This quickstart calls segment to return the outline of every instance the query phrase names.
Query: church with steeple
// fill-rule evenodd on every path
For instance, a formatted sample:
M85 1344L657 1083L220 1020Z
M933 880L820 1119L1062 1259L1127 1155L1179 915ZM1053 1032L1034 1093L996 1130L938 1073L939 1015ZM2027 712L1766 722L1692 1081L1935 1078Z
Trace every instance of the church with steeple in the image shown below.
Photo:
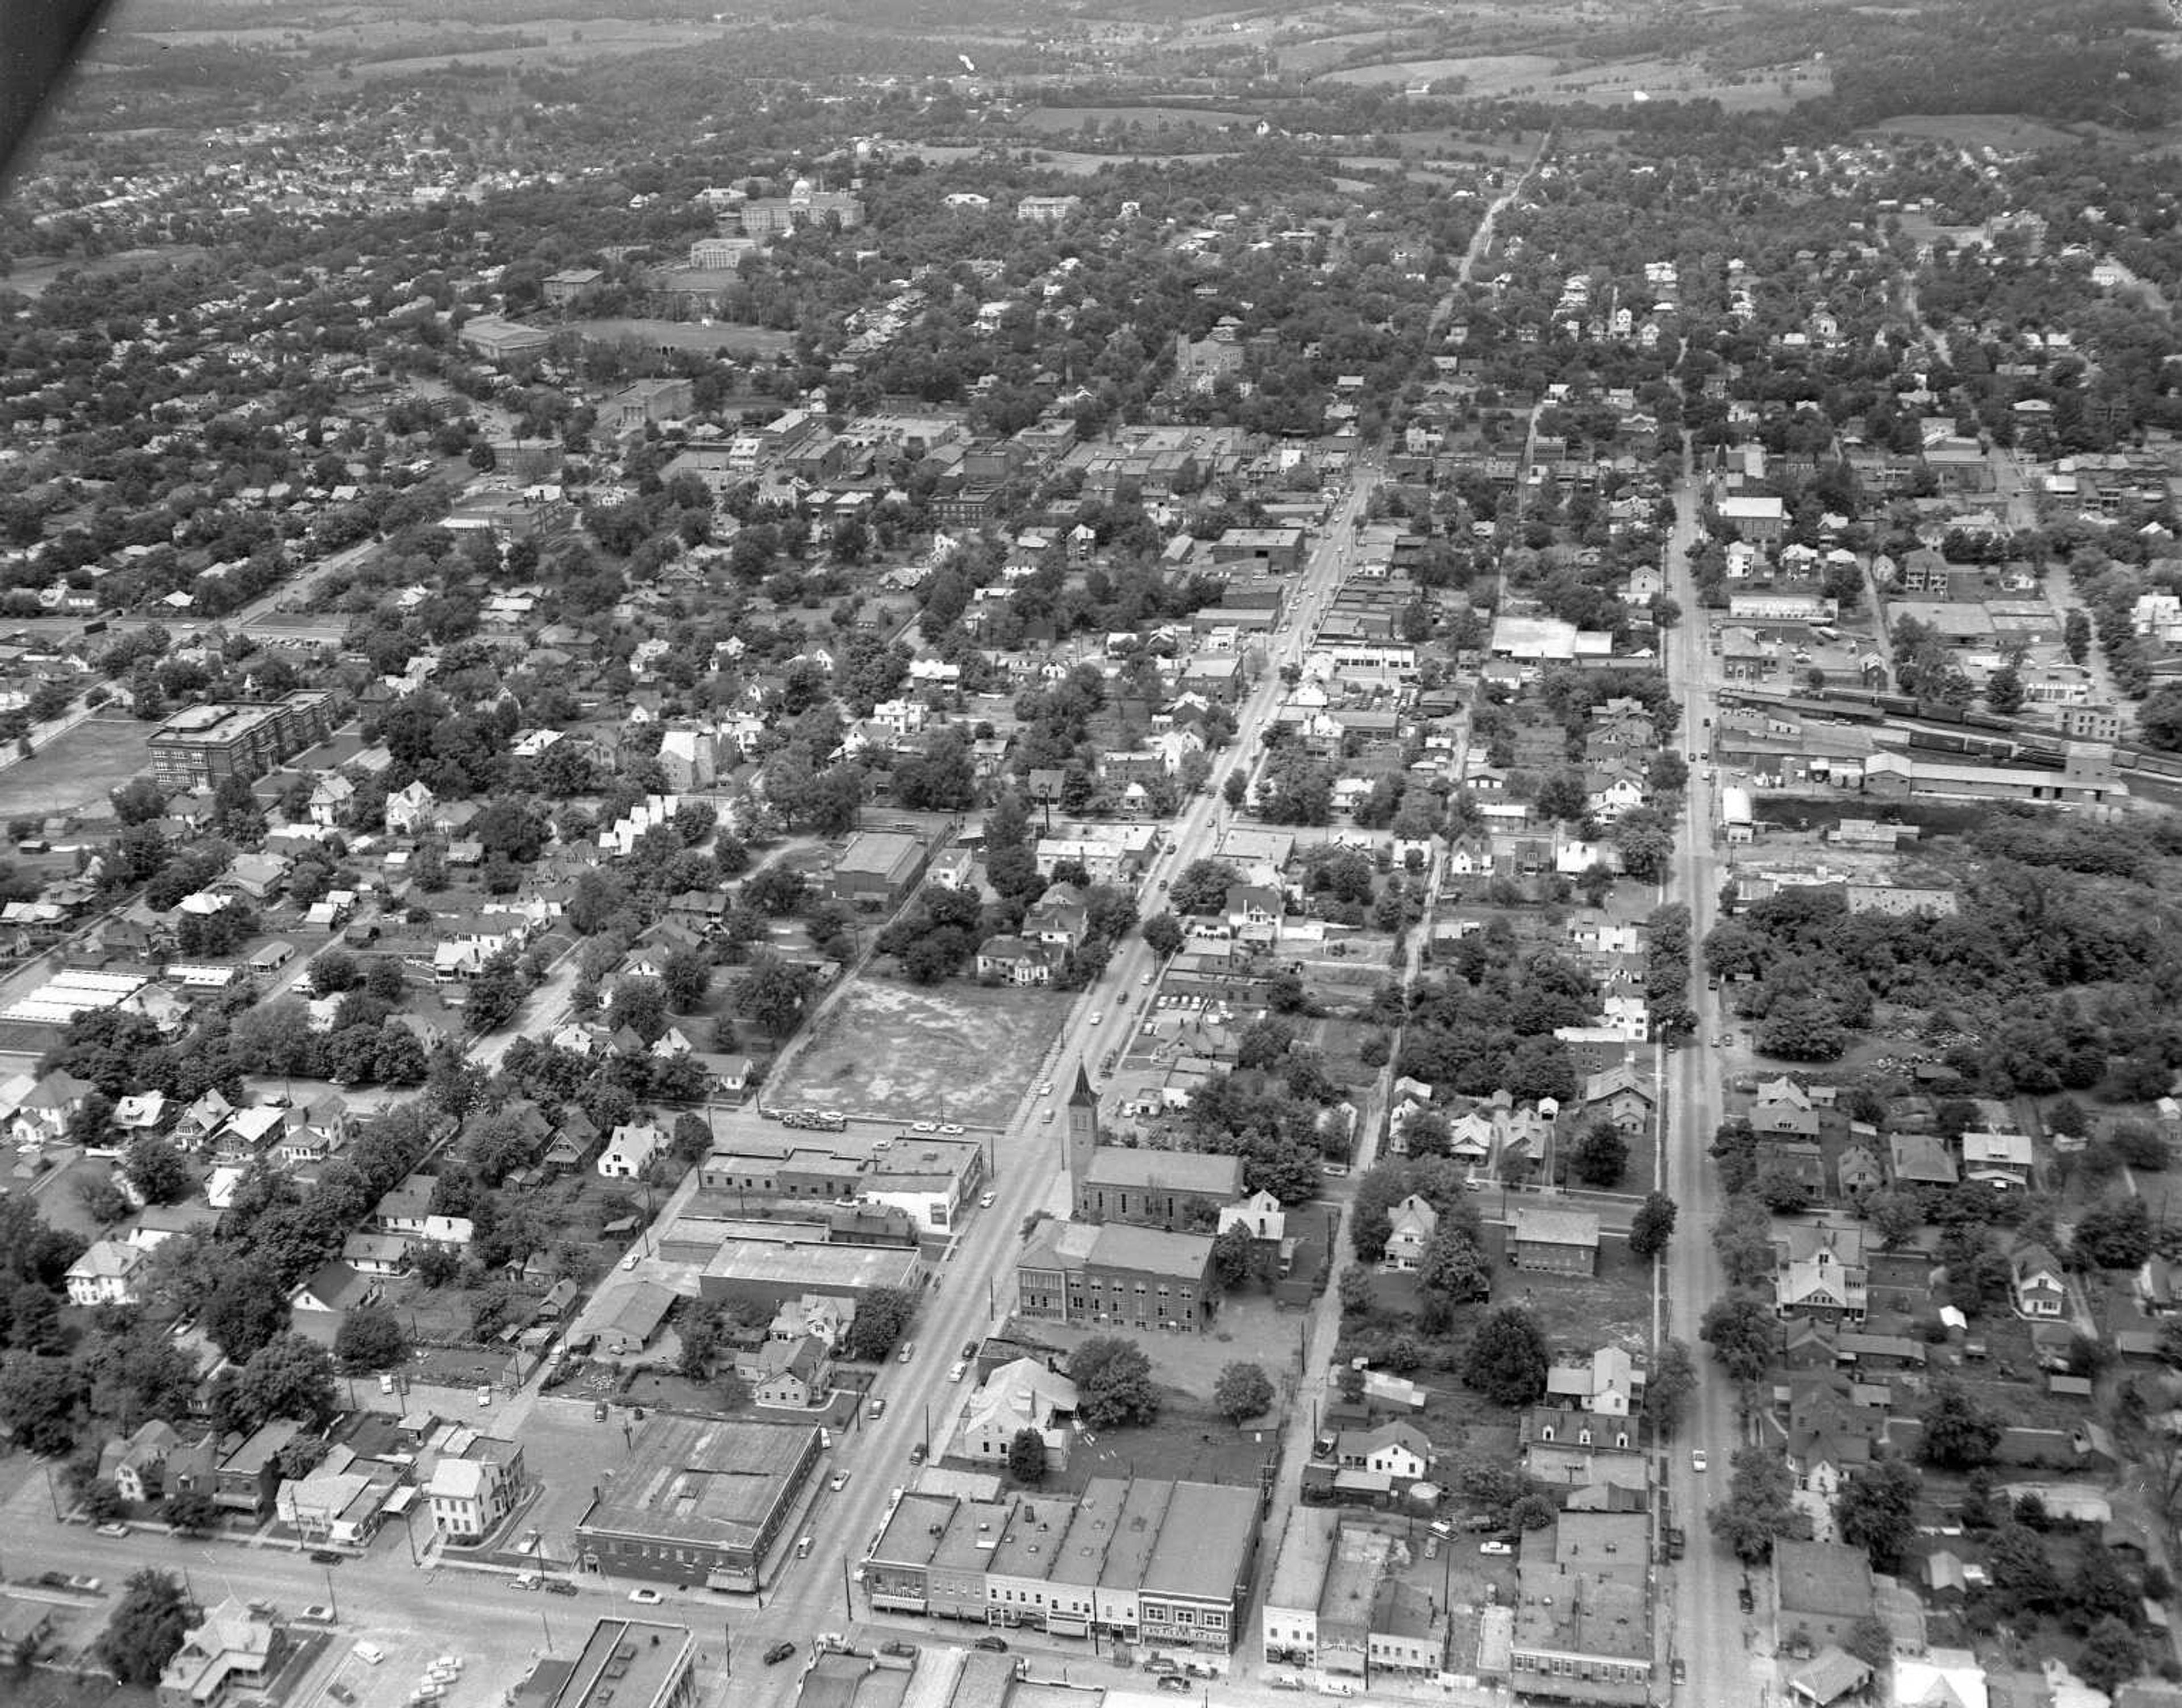
M1116 1223L1181 1232L1209 1231L1216 1226L1219 1211L1243 1196L1243 1165L1240 1158L1182 1151L1101 1144L1098 1096L1081 1064L1067 1102L1066 1139L1072 1221L1093 1224Z

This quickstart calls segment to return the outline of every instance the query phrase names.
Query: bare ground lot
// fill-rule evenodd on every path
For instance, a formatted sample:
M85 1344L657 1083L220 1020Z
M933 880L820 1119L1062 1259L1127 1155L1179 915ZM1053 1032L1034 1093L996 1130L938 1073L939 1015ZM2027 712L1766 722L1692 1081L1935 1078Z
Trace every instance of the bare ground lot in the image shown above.
M838 1108L851 1115L886 1119L926 1119L989 1127L1002 1126L1033 1081L1067 1011L1066 998L964 985L928 990L868 979L858 981L826 1015L767 1097L769 1105Z
M27 759L0 771L0 818L59 815L105 801L109 792L148 768L148 738L155 726L132 718L94 717L75 727Z

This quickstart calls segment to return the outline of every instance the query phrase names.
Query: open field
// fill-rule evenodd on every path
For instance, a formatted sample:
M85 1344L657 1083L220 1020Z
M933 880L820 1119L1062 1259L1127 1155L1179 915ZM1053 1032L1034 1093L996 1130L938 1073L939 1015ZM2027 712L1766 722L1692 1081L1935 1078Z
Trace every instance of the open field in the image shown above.
M104 802L109 792L149 768L148 739L155 726L133 719L92 716L31 755L0 772L0 818L58 815Z
M649 345L709 353L769 357L782 354L794 345L792 334L762 327L730 323L706 324L640 318L617 318L573 321L569 324L588 340L604 341L634 339Z
M2080 139L2072 133L2020 115L2010 113L1965 113L1937 115L1914 114L1892 118L1856 134L1860 135L1903 135L1956 143L1966 147L1990 146L2008 152L2074 146Z
M1195 125L1215 130L1232 124L1255 124L1258 114L1209 108L1160 106L1085 106L1042 108L1026 114L1020 122L1028 129L1046 132L1063 132L1078 130L1088 120L1095 120L1103 127L1135 124L1146 127Z
M103 277L157 265L177 266L203 259L208 252L198 245L174 245L130 249L91 259L25 257L14 263L12 269L0 273L0 290L14 290L35 300L65 270L75 270L87 278Z
M1358 84L1406 84L1454 78L1466 79L1472 94L1493 92L1506 87L1539 83L1550 77L1559 60L1540 54L1509 54L1398 61L1379 64L1353 66L1326 74L1323 81Z
M1123 163L1138 163L1160 165L1212 161L1231 158L1231 151L1181 153L1166 153L1138 152L1088 152L1075 151L1049 151L1041 149L1036 153L1038 163L1068 175L1089 177L1109 167Z
M1765 69L1722 75L1690 60L1640 59L1580 67L1538 53L1409 60L1350 67L1326 74L1323 81L1370 85L1403 85L1460 79L1465 94L1480 98L1522 94L1546 101L1564 100L1626 105L1638 99L1714 100L1729 111L1775 108L1830 92L1831 74L1822 66L1807 64Z
M839 1108L853 1116L905 1119L920 1118L989 1127L1003 1125L1034 1078L1069 1006L1067 998L964 984L932 990L864 979L828 1014L767 1098L768 1105Z

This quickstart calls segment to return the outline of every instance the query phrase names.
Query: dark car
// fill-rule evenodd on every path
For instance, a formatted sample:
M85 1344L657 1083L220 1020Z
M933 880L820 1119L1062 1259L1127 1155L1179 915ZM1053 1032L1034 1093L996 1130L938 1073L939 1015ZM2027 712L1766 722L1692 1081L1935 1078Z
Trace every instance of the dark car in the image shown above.
M912 1445L908 1458L913 1465L921 1465L925 1462L927 1456L927 1448L922 1441Z
M579 1594L578 1585L571 1580L563 1578L547 1579L544 1587L548 1593L562 1595L574 1595Z
M774 1643L764 1651L763 1658L765 1664L770 1666L791 1658L796 1652L795 1643L784 1639Z
M1009 1645L1005 1640L995 1635L985 1635L976 1639L972 1645L976 1649L989 1652L1002 1653L1009 1652Z
M1671 1661L1671 1678L1674 1684L1679 1686L1686 1683L1686 1662L1681 1656L1675 1656Z
M1755 1600L1753 1589L1748 1581L1744 1581L1738 1589L1738 1604L1741 1611L1746 1614L1755 1612Z
M894 1640L881 1644L878 1651L880 1655L894 1657L907 1658L916 1656L919 1651L917 1645L898 1640Z
M1192 1688L1190 1681L1183 1675L1170 1673L1160 1676L1156 1681L1157 1689L1181 1693L1188 1693Z
M979 1342L974 1339L963 1343L960 1356L966 1360L974 1359L977 1356Z
M312 1551L308 1557L311 1563L324 1566L337 1566L344 1563L347 1556L338 1551L323 1549Z

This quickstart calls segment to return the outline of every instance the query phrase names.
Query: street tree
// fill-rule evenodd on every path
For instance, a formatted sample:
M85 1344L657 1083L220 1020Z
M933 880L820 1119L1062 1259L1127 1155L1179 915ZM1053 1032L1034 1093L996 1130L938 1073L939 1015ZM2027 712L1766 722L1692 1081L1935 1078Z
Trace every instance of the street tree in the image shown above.
M153 1686L182 1644L197 1615L180 1580L168 1573L147 1567L134 1573L96 1645L97 1653L119 1683L141 1687Z
M1708 1523L1712 1531L1747 1567L1769 1562L1776 1539L1808 1539L1813 1531L1810 1516L1793 1504L1793 1479L1784 1456L1765 1446L1745 1446L1734 1454L1728 1498L1708 1509Z
M1662 1191L1649 1192L1632 1219L1629 1239L1631 1254L1648 1262L1664 1252L1674 1231L1679 1211L1675 1202Z
M1740 1383L1754 1382L1763 1377L1772 1363L1777 1334L1777 1321L1765 1301L1754 1292L1738 1291L1713 1302L1701 1318L1700 1336L1712 1349L1713 1355L1731 1379Z

